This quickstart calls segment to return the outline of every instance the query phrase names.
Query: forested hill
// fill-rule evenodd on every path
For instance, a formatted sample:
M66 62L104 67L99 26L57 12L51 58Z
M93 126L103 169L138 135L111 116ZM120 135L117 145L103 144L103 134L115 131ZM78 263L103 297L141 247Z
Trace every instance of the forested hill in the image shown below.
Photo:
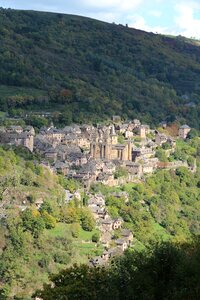
M0 9L0 110L7 111L15 109L14 113L27 109L61 111L62 115L54 114L55 121L61 123L72 122L83 122L87 119L94 120L105 118L115 114L119 114L125 117L139 117L148 122L156 123L166 118L172 121L177 118L197 128L199 127L200 90L200 48L198 43L181 37L168 37L133 29L126 26L111 24L83 17L31 11L19 11L8 9Z

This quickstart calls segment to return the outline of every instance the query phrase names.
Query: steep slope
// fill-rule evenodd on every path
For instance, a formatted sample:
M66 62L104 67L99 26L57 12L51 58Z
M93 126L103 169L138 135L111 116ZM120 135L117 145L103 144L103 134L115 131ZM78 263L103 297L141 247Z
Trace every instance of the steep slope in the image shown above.
M149 122L157 122L164 119L174 120L177 116L185 119L190 125L198 127L200 92L200 46L182 37L172 38L145 32L114 24L110 24L87 18L67 15L28 11L19 11L0 9L0 16L0 85L0 108L5 111L11 108L21 109L40 108L62 111L62 115L57 121L61 123L73 121L83 122L86 118L92 120L100 118L105 118L113 114L119 114L130 117L138 116ZM18 92L12 86L24 88Z

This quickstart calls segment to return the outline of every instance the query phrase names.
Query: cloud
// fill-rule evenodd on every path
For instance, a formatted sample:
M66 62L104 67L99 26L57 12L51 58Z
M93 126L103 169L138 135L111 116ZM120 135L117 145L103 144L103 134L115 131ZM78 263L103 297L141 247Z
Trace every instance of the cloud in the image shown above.
M151 10L150 12L149 10L149 15L156 17L161 17L162 13L161 11L157 10Z
M116 11L127 11L131 9L133 9L137 7L142 3L145 1L143 0L104 0L84 0L80 1L81 3L91 8L106 9L113 9Z
M195 18L194 14L198 11L200 12L200 4L196 2L191 2L189 3L183 2L177 5L176 4L175 10L176 10L178 14L175 18L175 23L178 28L177 29L180 33L182 35L188 37L195 37L199 39L200 39L200 18Z
M76 9L80 11L84 10L87 11L98 11L96 10L107 11L108 13L112 13L112 10L120 12L125 12L131 9L138 7L142 2L143 4L144 0L75 0L71 1L65 0L37 0L33 1L17 0L0 0L0 5L4 6L5 7L12 7L28 9L31 8L36 7L39 9L55 9L56 11L71 10Z
M121 23L122 24L128 23L130 27L132 27L147 31L156 32L166 34L172 34L176 35L180 34L189 37L193 36L194 37L200 38L200 18L197 17L197 13L200 12L200 0L167 0L169 1L163 0L28 0L0 0L0 6L21 9L30 9L65 13L82 15L109 22Z
M82 15L109 22L125 23L126 16L130 11L134 11L146 0L72 0L74 1L66 0L36 0L32 1L20 0L0 0L0 6L21 9L30 9L47 11L68 13Z
M132 27L138 29L145 30L143 31L158 33L165 34L169 33L169 29L167 27L157 26L150 26L146 23L145 18L139 15L132 15L134 16L129 16L129 18L130 22L129 27Z

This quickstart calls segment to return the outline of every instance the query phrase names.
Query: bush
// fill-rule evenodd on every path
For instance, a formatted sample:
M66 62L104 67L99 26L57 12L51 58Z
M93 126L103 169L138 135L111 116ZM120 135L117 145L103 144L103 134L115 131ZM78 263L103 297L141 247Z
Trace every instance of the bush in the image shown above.
M92 231L95 227L95 221L93 216L89 210L85 208L86 209L82 209L81 214L81 225L83 229L83 230L88 231Z
M127 177L128 173L127 169L122 167L118 167L115 172L114 174L114 178L117 179L121 177Z
M100 234L101 233L97 232L93 234L92 237L92 242L96 242L95 243L99 242L100 238Z
M69 254L65 251L57 251L54 255L54 260L56 263L63 264L68 264L70 260Z
M77 238L79 237L80 231L80 224L76 223L74 223L73 225L72 223L70 230L71 228L71 231L72 237Z
M50 229L55 228L56 224L56 219L52 216L46 211L45 210L42 214L42 218L43 218L45 224L45 228L48 229Z

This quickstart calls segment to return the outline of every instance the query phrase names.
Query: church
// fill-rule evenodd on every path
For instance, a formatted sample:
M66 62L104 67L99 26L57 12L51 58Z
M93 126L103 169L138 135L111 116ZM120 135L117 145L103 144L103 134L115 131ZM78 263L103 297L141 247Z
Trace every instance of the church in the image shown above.
M124 144L119 144L117 134L116 134L114 125L112 125L108 128L109 127L104 127L98 128L95 132L92 137L92 141L90 145L90 155L95 159L115 160L126 161L132 161L132 144L129 140Z

